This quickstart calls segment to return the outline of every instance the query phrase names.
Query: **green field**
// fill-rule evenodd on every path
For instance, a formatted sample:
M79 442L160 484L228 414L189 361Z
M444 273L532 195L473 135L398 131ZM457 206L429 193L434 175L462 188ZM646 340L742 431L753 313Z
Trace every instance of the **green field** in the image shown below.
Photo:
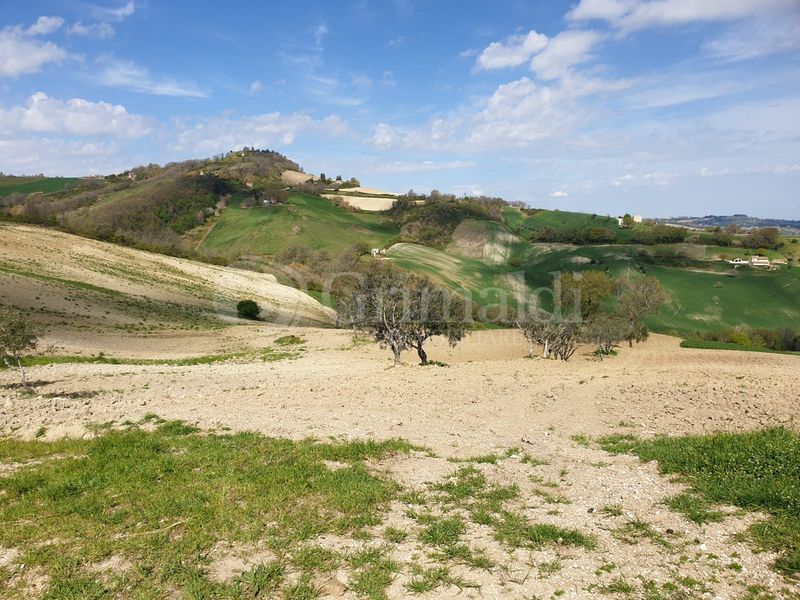
M517 208L507 207L503 209L503 221L513 232L528 236L532 232L539 229L551 228L560 231L582 229L592 227L603 227L615 232L621 241L630 239L632 231L619 228L617 219L613 217L566 211L554 210L541 210L533 214L527 215Z
M79 179L75 178L57 177L53 178L31 177L22 177L0 176L0 197L8 196L14 193L28 194L35 193L50 193L60 191L74 184Z
M364 241L372 247L381 247L388 241L399 234L399 228L385 216L362 212L349 212L335 206L328 200L304 194L292 194L285 205L279 205L249 209L230 207L223 212L201 244L199 250L230 256L245 254L259 254L274 255L293 245L303 245L312 249L338 252L355 242Z
M648 321L654 331L688 337L700 331L711 331L745 325L752 327L777 328L784 326L800 329L800 269L767 272L748 268L740 269L733 278L728 269L713 265L707 270L696 270L655 265L643 260L637 246L595 246L573 247L531 243L524 251L516 247L512 255L523 256L521 265L490 265L480 260L458 256L439 250L413 244L397 244L387 253L400 267L427 276L461 294L466 290L477 305L493 305L507 297L512 308L516 306L519 286L514 283L524 280L528 292L553 286L553 273L599 269L618 275L628 270L637 273L641 271L658 279L670 295L671 301ZM551 308L550 297L547 293L540 295L543 307Z

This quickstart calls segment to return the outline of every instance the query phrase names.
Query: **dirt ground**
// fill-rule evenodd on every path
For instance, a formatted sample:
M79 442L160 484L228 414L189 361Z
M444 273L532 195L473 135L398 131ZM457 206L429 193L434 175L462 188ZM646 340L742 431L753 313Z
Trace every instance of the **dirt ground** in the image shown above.
M568 363L525 358L525 340L515 331L477 331L455 348L432 342L428 356L450 366L419 367L413 354L405 354L403 365L392 369L390 354L371 343L355 343L348 331L244 325L219 331L142 337L64 331L45 340L61 354L105 354L113 356L164 358L265 348L282 335L295 334L306 340L301 357L277 362L234 362L186 367L83 364L43 366L29 369L36 393L24 395L14 386L15 373L0 370L0 432L30 438L43 431L45 440L70 435L90 435L87 424L138 419L151 412L168 419L182 419L208 429L255 430L268 435L293 438L402 438L430 449L436 456L419 453L377 465L410 488L423 488L460 467L450 460L493 452L506 457L495 464L477 464L491 482L517 483L525 494L525 514L537 521L578 528L598 537L597 550L518 550L509 555L480 527L470 528L469 538L504 566L488 572L464 569L464 577L481 585L480 589L441 588L427 597L529 598L534 597L602 597L615 578L622 577L641 586L643 581L701 581L703 588L683 583L687 593L716 598L742 597L748 585L759 585L781 597L800 591L798 584L786 581L768 567L775 558L733 538L759 517L733 513L722 522L699 526L664 507L663 500L683 488L657 473L657 466L576 443L571 436L625 432L642 436L748 430L772 425L797 426L793 418L800 410L800 389L796 386L799 358L786 355L681 349L677 339L653 334L650 340L600 362L583 348ZM667 547L647 540L632 545L614 533L637 517L679 540ZM531 473L555 483L566 501L553 503L534 491ZM403 506L393 507L388 522L399 527L410 526ZM391 598L406 597L404 574L388 589ZM399 561L419 551L410 540L396 549ZM548 463L534 468L519 459L525 452ZM622 515L601 515L600 506L621 504ZM345 582L334 596L353 597ZM542 568L557 561L559 569Z

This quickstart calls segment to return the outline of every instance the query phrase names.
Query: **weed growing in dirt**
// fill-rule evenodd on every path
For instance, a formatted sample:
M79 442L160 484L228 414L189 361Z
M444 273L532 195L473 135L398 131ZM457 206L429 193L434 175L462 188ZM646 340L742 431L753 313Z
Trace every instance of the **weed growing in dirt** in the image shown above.
M640 440L631 435L613 435L599 440L601 447L611 452L632 452L645 461L658 460L659 470L665 474L676 474L691 485L695 496L709 504L700 505L691 497L673 500L673 504L690 518L717 519L719 514L709 509L709 505L715 503L731 504L745 509L767 512L770 516L767 520L752 525L748 531L750 537L759 548L771 550L781 554L774 565L776 570L786 575L800 574L800 451L800 435L786 428L772 428L748 433L719 433L711 435L680 437L661 437L650 440Z

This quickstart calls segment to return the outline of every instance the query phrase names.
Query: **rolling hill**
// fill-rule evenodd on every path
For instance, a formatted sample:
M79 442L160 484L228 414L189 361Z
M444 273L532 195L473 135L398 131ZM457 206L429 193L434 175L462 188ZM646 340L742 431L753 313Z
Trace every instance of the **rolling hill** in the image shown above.
M271 322L304 325L329 325L335 320L333 312L299 290L278 283L272 275L207 264L123 247L38 227L0 224L0 304L11 304L26 310L44 322L74 328L113 328L134 332L146 332L157 329L190 329L216 327L239 321L236 317L236 302L242 299L253 299L261 306L263 319Z
M237 264L241 257L251 264L280 267L282 256L297 249L322 257L314 267L292 264L318 283L337 256L352 248L388 248L387 259L409 271L428 276L453 290L469 295L488 318L505 298L513 309L521 295L553 286L553 273L599 269L614 274L633 269L656 277L671 295L671 302L649 320L653 330L685 336L742 325L775 328L785 325L800 329L800 272L790 266L799 256L797 238L784 238L784 248L769 251L770 258L788 258L790 265L775 273L746 268L734 272L719 258L746 257L755 252L740 245L714 246L711 233L691 233L686 242L633 244L651 225L620 228L616 218L568 211L525 209L492 198L462 199L440 194L429 198L400 196L391 211L371 212L338 205L335 199L323 197L325 185L306 181L297 164L278 153L245 149L206 159L160 166L150 165L102 179L0 177L0 218L56 227L91 238L219 264ZM165 315L176 306L193 306L189 313L208 312L207 302L213 302L217 267L205 266L198 289L206 290L190 302L170 279L174 265L156 261L157 254L143 254L153 271L147 277L167 278L130 292L142 301L135 318L118 317L129 326L140 318L147 302L173 302L173 308L153 312ZM10 254L0 263L3 275L76 288L57 273L26 268L8 245ZM118 279L145 277L121 247L104 245L104 270L119 261ZM85 264L67 280L126 294L127 287L93 282ZM228 303L247 288L252 274L230 269L242 276L234 288L222 294ZM312 304L304 320L329 322L330 312ZM101 304L121 305L107 294L87 287ZM614 243L590 243L589 231L611 239ZM356 188L344 191L353 199L375 190ZM546 308L552 302L546 292L540 298Z

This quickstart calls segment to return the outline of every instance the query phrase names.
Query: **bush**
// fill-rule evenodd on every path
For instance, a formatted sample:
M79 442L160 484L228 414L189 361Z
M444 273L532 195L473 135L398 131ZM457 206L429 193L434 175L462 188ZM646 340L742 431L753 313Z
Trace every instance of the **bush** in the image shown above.
M261 310L257 303L252 300L243 300L237 303L237 313L240 318L253 320L257 320Z

